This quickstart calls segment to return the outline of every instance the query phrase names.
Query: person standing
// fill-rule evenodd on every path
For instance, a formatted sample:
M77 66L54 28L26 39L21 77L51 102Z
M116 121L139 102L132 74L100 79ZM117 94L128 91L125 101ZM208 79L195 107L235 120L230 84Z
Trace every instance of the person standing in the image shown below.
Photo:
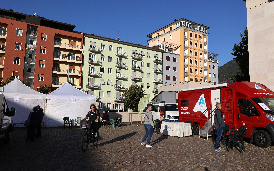
M31 112L29 118L30 116L30 120L27 132L27 137L26 141L28 142L31 141L35 141L36 131L38 123L38 121L39 113L37 112L38 110L36 106L33 108L33 112Z
M43 110L44 109L40 108L39 104L37 107L39 115L38 120L37 131L36 135L36 139L40 138L41 136L41 125L43 120L44 112L43 114Z
M225 129L225 124L223 116L221 110L222 107L220 103L217 103L216 108L217 106L217 110L215 111L214 122L217 133L217 135L215 145L215 150L216 152L220 152L224 150L220 147L220 141L222 134L224 127Z
M143 138L141 144L142 145L148 147L153 147L150 144L150 142L153 132L154 125L153 120L152 109L152 105L150 102L147 106L148 109L146 110L144 118L144 125L146 133ZM147 142L145 145L145 141L147 138Z
M95 134L95 138L97 136L98 130L100 126L99 120L100 114L99 116L97 109L96 111L96 106L93 104L91 104L90 107L91 111L89 111L85 118L82 120L87 120L85 119L89 118L88 123L90 126L89 130L90 132L92 128Z

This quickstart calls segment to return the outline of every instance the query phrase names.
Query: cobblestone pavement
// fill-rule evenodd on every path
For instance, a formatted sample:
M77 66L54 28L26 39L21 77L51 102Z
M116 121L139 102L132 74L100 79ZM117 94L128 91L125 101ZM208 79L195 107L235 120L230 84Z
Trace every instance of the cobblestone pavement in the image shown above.
M100 134L99 147L95 148L91 148L85 153L80 150L80 141L84 130L77 128L70 129L56 128L46 128L42 129L42 138L32 142L25 142L27 129L23 128L15 128L9 144L0 144L0 170L75 170L79 171L88 170L274 170L274 145L267 148L260 148L250 143L245 142L246 151L242 154L236 149L219 153L215 152L212 141L201 138L197 136L183 137L182 138L166 136L154 133L151 141L152 148L147 148L140 145L143 136L145 131L143 126L130 125L117 128L109 126L104 126L99 130Z

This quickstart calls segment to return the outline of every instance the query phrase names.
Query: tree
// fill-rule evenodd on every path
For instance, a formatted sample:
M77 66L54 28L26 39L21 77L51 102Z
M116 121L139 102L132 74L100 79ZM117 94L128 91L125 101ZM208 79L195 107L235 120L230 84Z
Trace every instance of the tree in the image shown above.
M236 62L237 62L239 66L239 70L240 70L236 75L232 75L230 79L234 82L246 81L250 81L249 70L249 60L248 43L248 32L247 27L244 31L244 36L241 32L240 34L241 38L241 42L237 45L235 42L233 49L233 53L230 53L235 56L236 56Z
M45 83L45 85L41 85L38 89L38 92L45 94L49 94L51 91L51 87L46 85Z
M125 108L133 109L134 110L138 109L138 105L141 97L142 98L144 95L144 91L140 86L136 85L131 85L122 96L123 96L123 100L124 102Z
M2 78L0 82L0 87L2 87L14 80L14 76L12 76L7 79L6 79L5 83Z

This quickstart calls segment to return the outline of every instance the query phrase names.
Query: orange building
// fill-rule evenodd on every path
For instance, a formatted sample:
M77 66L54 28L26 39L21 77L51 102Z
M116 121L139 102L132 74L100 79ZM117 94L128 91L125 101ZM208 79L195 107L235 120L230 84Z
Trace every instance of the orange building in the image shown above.
M209 82L208 61L208 35L207 31L209 27L195 23L191 21L181 18L182 19L176 20L172 23L161 28L146 36L150 38L148 42L149 47L153 47L177 54L180 54L180 78L178 82L192 81L199 82ZM162 67L165 68L165 66Z

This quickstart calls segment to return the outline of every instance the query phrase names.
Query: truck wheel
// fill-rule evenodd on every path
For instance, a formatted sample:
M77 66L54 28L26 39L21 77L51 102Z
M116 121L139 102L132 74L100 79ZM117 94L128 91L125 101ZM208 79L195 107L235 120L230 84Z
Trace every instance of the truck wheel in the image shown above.
M254 144L260 147L265 148L269 147L271 143L271 139L269 134L266 131L261 130L257 131L254 135Z
M199 126L201 126L197 123L193 123L192 131L193 135L198 135L199 133Z

